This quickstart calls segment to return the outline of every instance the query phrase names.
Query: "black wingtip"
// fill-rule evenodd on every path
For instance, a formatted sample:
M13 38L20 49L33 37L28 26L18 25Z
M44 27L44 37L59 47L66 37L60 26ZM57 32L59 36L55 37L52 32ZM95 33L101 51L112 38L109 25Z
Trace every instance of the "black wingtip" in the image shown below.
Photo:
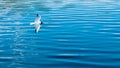
M37 30L35 28L35 33L37 33Z
M41 23L42 24L43 24L42 20Z

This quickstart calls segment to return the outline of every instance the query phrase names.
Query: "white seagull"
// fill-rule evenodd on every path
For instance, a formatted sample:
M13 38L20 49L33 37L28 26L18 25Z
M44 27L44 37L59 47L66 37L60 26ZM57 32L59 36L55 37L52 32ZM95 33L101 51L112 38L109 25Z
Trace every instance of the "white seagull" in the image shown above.
M41 15L40 17L38 13L37 16L37 17L34 22L30 23L30 25L35 25L35 32L37 33L39 30L41 26L42 22L40 21L41 19Z

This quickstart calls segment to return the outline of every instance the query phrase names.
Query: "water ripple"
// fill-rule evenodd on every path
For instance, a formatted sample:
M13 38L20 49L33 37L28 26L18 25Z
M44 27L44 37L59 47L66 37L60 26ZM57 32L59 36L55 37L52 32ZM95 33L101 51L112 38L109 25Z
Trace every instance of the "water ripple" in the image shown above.
M119 47L120 41L120 29L119 11L120 11L118 6L119 6L120 1L116 0L62 0L35 0L37 1L31 0L32 1L26 0L27 1L23 0L18 1L14 0L0 0L0 10L1 8L0 15L1 20L0 23L0 54L1 52L0 61L0 66L3 68L41 68L50 68L48 67L55 68L104 68L102 67L111 68L120 68L119 62L120 58L119 59L120 45ZM43 23L40 30L37 34L33 31L35 30L34 26L29 25L31 21L32 22L33 22L36 16L36 12L37 13L41 14Z

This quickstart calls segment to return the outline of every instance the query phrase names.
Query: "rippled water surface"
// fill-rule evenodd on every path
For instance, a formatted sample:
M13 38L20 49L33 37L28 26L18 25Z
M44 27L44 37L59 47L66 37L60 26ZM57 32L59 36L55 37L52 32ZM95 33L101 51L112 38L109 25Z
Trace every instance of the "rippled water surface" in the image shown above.
M120 0L0 0L0 68L106 68L120 68ZM34 32L34 26L30 26L30 22L33 22L35 18L37 13L38 13L42 16L42 20L44 23L41 28L39 32L37 33Z

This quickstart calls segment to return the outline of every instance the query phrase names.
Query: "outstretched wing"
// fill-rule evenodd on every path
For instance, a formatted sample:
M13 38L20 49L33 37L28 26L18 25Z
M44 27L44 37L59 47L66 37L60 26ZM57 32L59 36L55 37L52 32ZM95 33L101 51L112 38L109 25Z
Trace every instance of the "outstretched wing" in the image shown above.
M34 25L36 23L32 22L31 21L30 25Z
M35 27L35 32L38 32L40 28L41 25L40 24L36 24Z

